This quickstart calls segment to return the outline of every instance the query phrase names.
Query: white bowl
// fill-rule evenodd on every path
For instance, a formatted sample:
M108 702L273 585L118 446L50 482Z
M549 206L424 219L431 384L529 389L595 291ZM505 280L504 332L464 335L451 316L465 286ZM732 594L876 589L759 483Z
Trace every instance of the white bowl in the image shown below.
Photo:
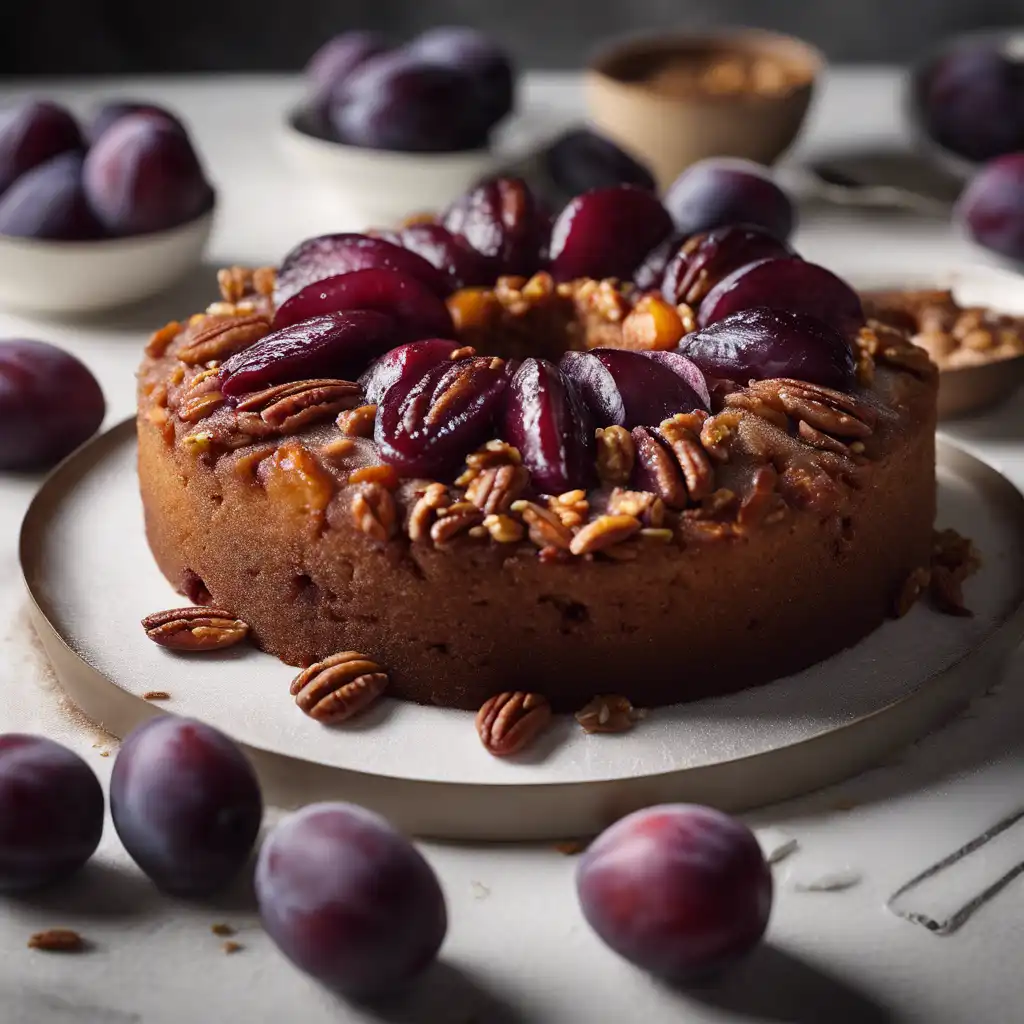
M89 241L50 241L0 235L0 306L21 311L46 314L85 313L122 306L144 299L168 288L199 263L212 229L214 215L211 211L181 226L164 231L139 236Z
M441 209L481 179L493 174L499 168L499 159L492 148L448 153L409 153L350 146L320 138L297 127L298 111L285 116L281 134L281 144L287 158L297 172L314 180L350 212L382 225L396 222L406 216Z

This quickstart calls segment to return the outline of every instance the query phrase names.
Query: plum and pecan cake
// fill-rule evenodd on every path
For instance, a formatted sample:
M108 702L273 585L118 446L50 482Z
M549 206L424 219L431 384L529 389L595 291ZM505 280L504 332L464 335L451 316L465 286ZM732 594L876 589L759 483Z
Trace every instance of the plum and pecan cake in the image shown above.
M655 195L631 185L600 189L575 198L552 222L517 179L482 184L441 216L388 231L318 237L298 245L276 269L222 271L222 302L154 334L139 374L139 467L149 541L162 571L200 607L150 624L155 639L250 635L262 649L306 670L292 688L308 711L343 715L387 686L395 697L463 708L489 707L482 728L500 730L517 716L577 709L601 693L622 699L591 707L594 729L636 705L659 705L733 691L797 671L861 639L924 586L933 551L936 368L902 330L865 319L859 298L843 281L756 226L727 226L682 239Z

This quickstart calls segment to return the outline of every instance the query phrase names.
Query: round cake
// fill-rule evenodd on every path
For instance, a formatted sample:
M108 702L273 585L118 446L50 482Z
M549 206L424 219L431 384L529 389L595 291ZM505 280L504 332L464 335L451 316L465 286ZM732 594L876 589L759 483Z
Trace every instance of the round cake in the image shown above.
M332 235L303 242L275 269L221 271L222 302L153 334L139 374L139 470L149 543L164 575L194 602L215 604L246 622L258 646L297 667L352 649L385 667L393 697L474 710L500 691L523 690L545 695L556 709L575 710L598 694L616 694L648 707L730 692L800 670L858 641L890 616L931 556L935 507L935 368L902 330L864 319L857 296L842 281L754 227L728 227L679 240L653 195L625 186L578 196L551 226L521 182L502 179L479 187L440 218L364 235Z

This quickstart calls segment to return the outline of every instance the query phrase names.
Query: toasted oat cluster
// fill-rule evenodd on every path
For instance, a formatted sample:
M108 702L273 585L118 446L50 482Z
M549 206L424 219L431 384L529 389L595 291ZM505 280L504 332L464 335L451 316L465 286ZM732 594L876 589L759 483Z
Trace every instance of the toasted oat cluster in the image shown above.
M943 370L975 366L1010 358L1024 354L1024 318L1000 313L984 307L962 307L949 290L920 290L903 292L877 292L864 295L865 307L869 314L911 335L912 341L927 352L931 359Z

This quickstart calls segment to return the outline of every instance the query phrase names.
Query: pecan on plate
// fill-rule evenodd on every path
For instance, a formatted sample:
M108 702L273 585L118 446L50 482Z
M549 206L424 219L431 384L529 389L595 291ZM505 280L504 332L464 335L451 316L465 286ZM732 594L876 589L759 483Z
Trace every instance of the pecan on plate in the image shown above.
M619 733L629 731L633 726L646 713L641 709L635 709L627 697L616 695L600 695L594 697L591 701L575 714L575 718L586 733Z
M335 379L313 379L274 386L247 396L237 404L238 411L259 413L261 419L270 426L284 433L294 432L307 425L335 415L344 409L350 408L360 401L361 395L358 385L353 382Z
M142 620L142 625L149 639L161 646L181 652L197 652L217 650L232 646L245 638L249 631L248 625L228 612L220 609L202 606L172 609L152 614Z
M266 316L254 314L243 316L211 317L206 319L179 350L177 354L180 360L190 365L223 360L247 348L270 332L270 323Z
M311 717L326 724L335 724L349 719L373 703L385 690L389 681L388 676L378 664L357 652L347 651L337 653L308 667L293 680L290 691L300 709Z
M68 928L52 928L32 935L27 942L28 948L48 952L70 952L75 953L84 951L87 947L86 942L78 932Z
M520 691L502 693L490 698L480 709L476 717L476 728L482 744L492 755L500 757L509 756L520 752L548 727L552 717L551 707L547 699L539 694Z

